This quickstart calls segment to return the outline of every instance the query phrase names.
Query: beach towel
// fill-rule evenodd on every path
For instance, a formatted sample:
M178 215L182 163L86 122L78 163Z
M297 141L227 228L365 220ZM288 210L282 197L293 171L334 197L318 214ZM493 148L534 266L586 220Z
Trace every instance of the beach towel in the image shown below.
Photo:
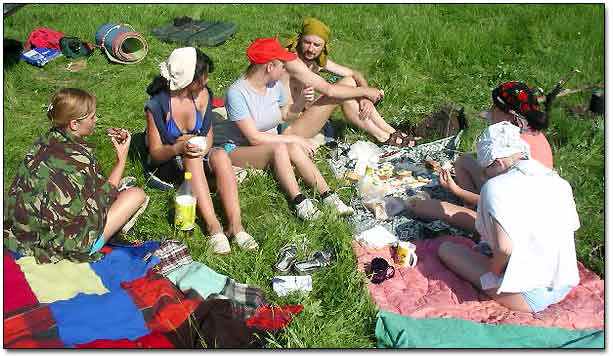
M500 325L530 326L574 330L604 330L604 281L579 263L580 284L574 288L562 302L552 305L540 313L527 313L510 310L502 306L474 288L470 283L460 278L442 264L436 252L443 241L451 241L471 247L474 243L468 239L457 236L445 236L438 238L415 242L419 259L415 269L396 267L395 276L378 285L369 283L368 288L370 295L380 311L387 311L416 319L429 319L438 318L461 319L477 323L495 326ZM375 257L382 257L393 265L393 260L389 248L370 250L353 241L353 247L358 263L357 268L361 271ZM552 344L537 344L530 347L550 347ZM445 328L438 331L439 334L449 334ZM419 347L428 347L422 342Z

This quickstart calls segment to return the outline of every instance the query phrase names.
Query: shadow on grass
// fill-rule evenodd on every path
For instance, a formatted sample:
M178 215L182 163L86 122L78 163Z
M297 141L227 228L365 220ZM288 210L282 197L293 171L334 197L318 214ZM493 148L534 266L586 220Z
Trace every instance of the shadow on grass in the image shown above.
M4 38L3 67L5 70L19 63L20 59L20 54L23 48L23 44L19 41L12 39Z

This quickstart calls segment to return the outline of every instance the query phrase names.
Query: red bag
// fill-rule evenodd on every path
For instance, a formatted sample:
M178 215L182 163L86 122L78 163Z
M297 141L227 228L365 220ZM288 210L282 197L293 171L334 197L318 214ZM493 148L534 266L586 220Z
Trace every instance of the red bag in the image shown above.
M66 36L62 33L51 29L42 27L36 29L31 32L27 41L24 47L27 50L34 48L46 48L58 50L61 50L59 43L60 39Z

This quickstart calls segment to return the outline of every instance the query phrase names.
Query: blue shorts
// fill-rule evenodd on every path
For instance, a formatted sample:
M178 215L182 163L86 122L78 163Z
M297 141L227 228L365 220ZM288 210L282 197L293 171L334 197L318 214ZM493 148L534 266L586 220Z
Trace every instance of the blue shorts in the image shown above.
M539 312L545 309L550 305L555 304L561 301L565 298L572 288L573 287L567 286L556 290L548 288L539 288L526 292L522 292L521 295L532 310L535 313Z

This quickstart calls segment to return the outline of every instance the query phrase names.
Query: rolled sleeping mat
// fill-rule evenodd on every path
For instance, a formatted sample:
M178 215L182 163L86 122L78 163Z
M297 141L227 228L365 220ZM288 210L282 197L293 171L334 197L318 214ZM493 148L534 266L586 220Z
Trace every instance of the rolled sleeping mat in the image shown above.
M101 26L95 33L96 43L106 54L110 61L125 64L135 64L142 60L148 52L148 45L145 39L142 35L135 31L133 27L128 24L107 23Z

